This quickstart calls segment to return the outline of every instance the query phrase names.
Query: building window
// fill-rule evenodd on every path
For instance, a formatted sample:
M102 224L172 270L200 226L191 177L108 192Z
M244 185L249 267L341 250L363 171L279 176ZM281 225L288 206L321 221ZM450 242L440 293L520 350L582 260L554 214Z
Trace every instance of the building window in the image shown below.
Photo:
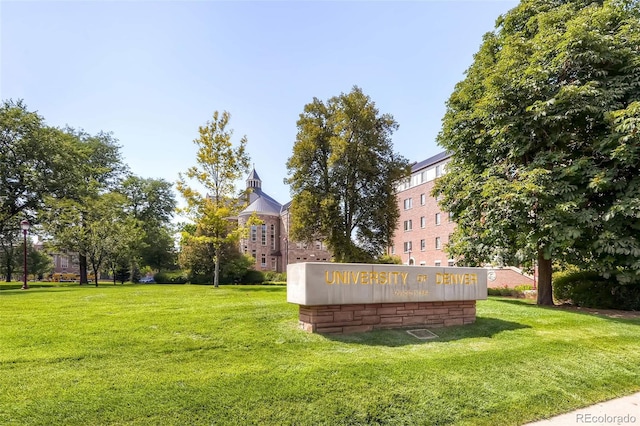
M438 251L439 250L442 248L441 240L441 237L436 237L435 240L435 247Z
M441 262L440 260L436 260L434 263L434 266L438 267L441 266Z
M264 225L261 225L261 244L264 246L268 245L267 244L267 229L266 224L262 224Z
M422 206L423 204L423 207L426 203L426 194L422 194L420 196L420 200Z
M426 217L424 216L423 215L420 219L420 227L424 229L426 226Z
M256 225L252 225L250 230L251 232L251 240L252 242L256 242L257 240L257 227Z
M256 261L257 261L256 251L255 249L251 251L251 255L255 262Z
M437 165L435 169L436 177L438 177L442 176L442 165Z
M395 253L395 245L391 246L391 254L394 255Z
M261 254L261 265L262 267L266 267L266 256L265 254Z
M424 261L420 261L420 266L426 266L426 262Z
M412 249L412 242L410 241L408 242L404 242L404 252L406 253L411 251Z
M407 231L411 231L412 229L412 220L405 220L404 223L404 230Z
M448 262L448 266L451 267L455 266L455 261L453 259L449 259Z
M275 271L277 268L276 260L275 258L271 258L271 269Z
M436 213L435 216L435 223L436 225L440 225L441 223L441 215L440 213Z
M271 246L271 249L274 250L276 249L276 242L275 229L275 225L271 224L270 227Z
M66 256L60 256L60 264L61 268L65 269L68 268L68 264L69 258Z
M404 200L404 209L407 210L412 208L412 198L408 198Z
M421 239L420 243L420 247L421 251L425 251L426 249L426 241L425 239Z

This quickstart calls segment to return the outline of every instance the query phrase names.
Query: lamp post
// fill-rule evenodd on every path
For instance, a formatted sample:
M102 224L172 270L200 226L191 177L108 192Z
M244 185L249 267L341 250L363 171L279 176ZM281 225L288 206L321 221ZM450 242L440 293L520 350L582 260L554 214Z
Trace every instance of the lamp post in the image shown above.
M29 221L25 219L20 222L20 225L23 232L24 242L23 240L24 246L24 255L23 284L22 289L25 290L29 288L27 282L27 233L30 227Z

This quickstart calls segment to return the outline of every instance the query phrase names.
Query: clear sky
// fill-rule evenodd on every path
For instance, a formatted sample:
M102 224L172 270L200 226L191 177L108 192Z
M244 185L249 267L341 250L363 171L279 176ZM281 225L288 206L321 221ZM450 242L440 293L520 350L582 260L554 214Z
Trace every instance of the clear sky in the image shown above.
M471 63L485 32L492 30L497 17L517 5L517 1L423 1L401 2L356 1L275 1L14 1L0 0L0 98L23 99L30 110L37 110L49 125L81 128L92 134L101 130L113 132L121 145L125 160L135 175L175 181L179 174L195 163L197 128L210 120L214 111L229 110L236 143L243 134L248 137L248 151L263 182L263 190L284 204L291 198L283 179L287 176L285 163L292 151L299 113L315 97L324 100L359 86L372 98L381 113L391 113L400 126L393 139L395 150L411 161L421 161L441 151L435 142L448 97Z

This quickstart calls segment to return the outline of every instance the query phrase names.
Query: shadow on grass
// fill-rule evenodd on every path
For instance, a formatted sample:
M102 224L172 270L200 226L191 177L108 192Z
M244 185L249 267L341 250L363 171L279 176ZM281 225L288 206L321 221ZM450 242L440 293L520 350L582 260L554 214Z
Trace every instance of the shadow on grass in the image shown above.
M611 321L634 325L640 325L640 313L633 311L627 311L606 309L590 308L584 308L568 305L560 305L548 306L538 305L534 302L521 299L502 299L496 298L492 300L502 303L516 305L520 307L534 309L539 309L547 311L577 315L593 317L599 318Z
M324 335L327 339L347 343L351 343L375 346L379 346L398 347L407 345L426 344L442 342L449 342L472 338L491 338L500 333L517 330L531 328L530 326L514 322L501 320L496 318L477 317L476 323L462 326L455 326L440 328L430 328L427 326L415 326L396 329L380 330L364 333L337 335L328 334ZM437 335L437 338L421 340L409 334L407 330L428 329Z

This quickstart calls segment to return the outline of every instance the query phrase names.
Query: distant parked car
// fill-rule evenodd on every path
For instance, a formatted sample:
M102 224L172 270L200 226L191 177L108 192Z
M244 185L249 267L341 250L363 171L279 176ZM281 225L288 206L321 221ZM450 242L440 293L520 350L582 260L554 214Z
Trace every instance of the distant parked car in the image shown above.
M139 281L141 283L155 283L155 281L153 277L151 276L144 276L146 277L142 277Z

